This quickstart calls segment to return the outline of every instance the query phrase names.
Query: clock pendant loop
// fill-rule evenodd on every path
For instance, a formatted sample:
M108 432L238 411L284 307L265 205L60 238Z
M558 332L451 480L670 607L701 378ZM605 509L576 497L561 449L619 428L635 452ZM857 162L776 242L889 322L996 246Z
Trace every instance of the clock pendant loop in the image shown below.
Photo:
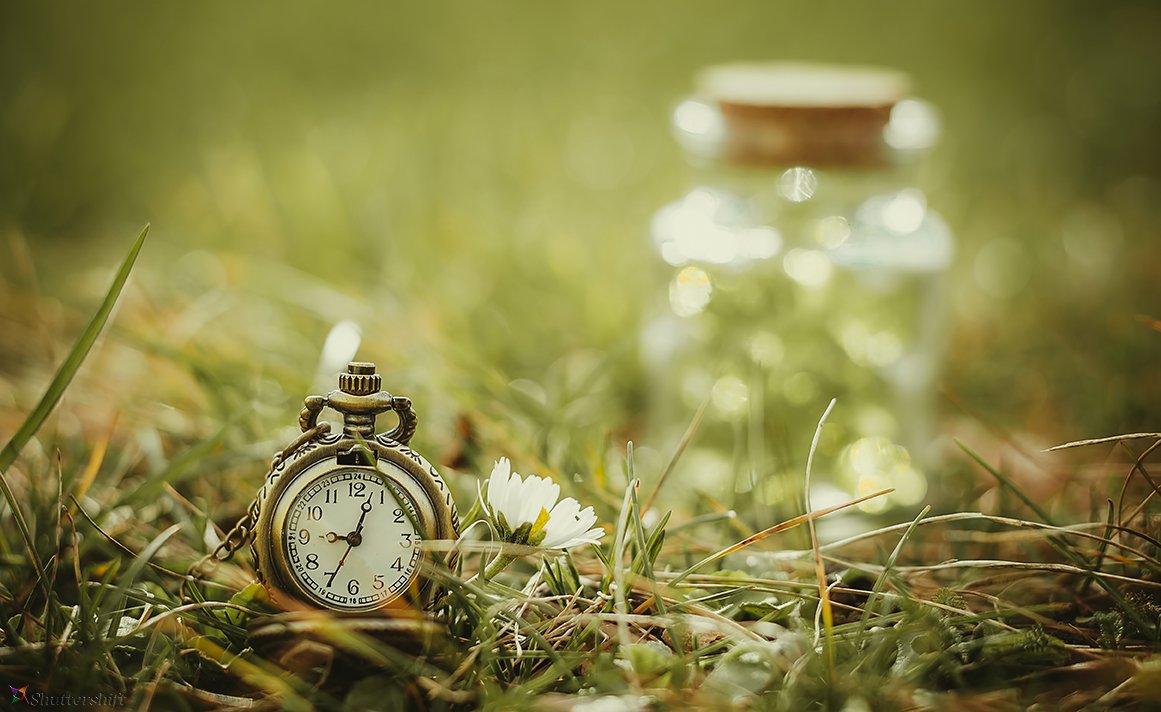
M374 364L363 362L351 362L346 373L340 375L339 388L325 396L312 395L306 398L299 419L300 428L306 432L316 427L322 409L329 406L344 416L343 431L346 437L369 439L375 437L375 417L381 413L394 412L400 421L396 427L383 436L404 446L409 443L417 427L418 417L409 398L394 396L380 389L382 384L380 375L376 374Z

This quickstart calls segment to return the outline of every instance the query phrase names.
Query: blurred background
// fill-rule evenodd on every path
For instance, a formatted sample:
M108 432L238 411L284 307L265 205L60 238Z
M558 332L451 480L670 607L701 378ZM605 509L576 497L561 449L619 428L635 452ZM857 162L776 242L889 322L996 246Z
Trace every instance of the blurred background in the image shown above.
M938 107L944 132L924 179L928 198L957 234L958 252L949 279L951 336L939 399L948 431L979 434L1029 450L1077 438L1156 429L1161 382L1158 286L1161 282L1161 8L1149 3L1040 1L1019 3L683 2L345 4L326 8L306 3L5 3L0 9L0 431L11 432L36 401L143 223L153 227L111 333L69 393L53 427L59 435L75 437L77 453L113 424L143 457L166 459L224 427L249 491L255 465L289 432L303 394L331 387L323 345L332 334L332 359L359 340L335 325L350 319L361 331L360 357L378 361L389 389L412 396L424 417L417 442L448 466L484 474L495 454L524 449L524 467L591 474L629 439L642 440L649 396L636 350L645 309L665 287L648 234L652 215L685 190L689 172L669 130L669 115L702 66L732 60L799 59L889 65L910 73L915 92ZM644 473L654 477L667 457L644 444ZM830 396L820 392L812 409L820 414ZM804 459L809 442L786 445Z

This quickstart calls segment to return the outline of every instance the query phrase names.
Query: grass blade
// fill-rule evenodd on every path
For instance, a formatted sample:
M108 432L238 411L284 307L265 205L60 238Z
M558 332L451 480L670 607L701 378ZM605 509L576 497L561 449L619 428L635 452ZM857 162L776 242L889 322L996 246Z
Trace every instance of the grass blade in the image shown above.
M1038 516L1046 523L1055 527L1057 524L1049 514L1033 500L1029 497L1006 476L988 463L977 453L962 441L957 438L953 442L981 467L995 478L1006 488L1013 493Z
M132 248L122 263L100 307L73 347L68 356L58 369L40 401L0 453L0 474L4 473L15 460L24 446L36 433L51 413L83 362L105 325L127 280L149 230L147 225L139 235Z
M879 574L866 601L860 622L857 648L861 650L865 633L875 606L882 595L882 591L886 584L888 575L895 565L906 543L922 520L931 509L930 505L924 507L903 534L894 548L882 570Z
M43 579L44 569L35 548L35 544L26 520L4 475L27 443L38 431L57 404L91 349L106 323L135 263L149 229L148 224L141 232L130 251L122 263L100 307L78 339L67 357L58 369L40 401L0 452L0 488L13 514L13 518L29 550L31 560L37 571L37 577L45 591L46 597L49 593Z
M835 671L835 664L833 611L831 605L826 579L825 567L820 550L814 518L809 518L808 523L809 533L815 561L815 570L818 583L820 600L819 605L821 610L825 635L825 646L829 673L832 679ZM820 419L813 437L806 466L804 495L805 499L805 508L808 513L812 511L811 496L811 476L814 458L824 425L837 400L832 398Z
M813 520L833 513L894 492L894 488L888 488L846 502L803 514L784 521L749 536L702 559L679 574L672 580L672 584L679 583L706 565L753 544L774 534L788 530Z
M1051 447L1042 450L1042 452L1053 452L1068 449L1106 443L1118 443L1130 440L1157 438L1161 438L1161 433L1132 433L1099 438L1074 441Z
M629 613L625 585L625 571L624 554L629 528L632 524L629 520L633 514L632 507L632 498L633 492L639 485L638 480L631 480L627 485L618 521L611 560L612 567L611 574L616 587L614 598L614 610L618 614L617 627L620 643L626 646L630 641L628 630L624 616ZM629 445L629 457L633 456Z
M711 401L711 396L707 393L682 437L677 447L668 461L651 493L640 510L643 512L648 511L653 505L655 499L684 452L695 436L699 429L707 409Z
M1073 562L1079 570L1084 571L1100 585L1110 597L1141 630L1156 640L1161 632L1156 622L1145 619L1139 610L1128 602L1122 593L1113 586L1104 576L1094 572L1092 565L1066 543L1058 537L1048 537L1047 542L1066 558ZM1045 510L1038 505L1008 478L990 465L979 455L959 439L955 439L955 443L979 465L1015 494L1035 513L1046 523L1055 528L1059 528Z

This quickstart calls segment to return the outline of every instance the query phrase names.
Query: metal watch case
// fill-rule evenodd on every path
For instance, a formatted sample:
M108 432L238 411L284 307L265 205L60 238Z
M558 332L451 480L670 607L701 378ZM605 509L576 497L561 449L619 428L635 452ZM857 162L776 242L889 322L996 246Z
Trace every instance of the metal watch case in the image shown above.
M352 362L339 378L339 388L324 396L306 397L299 422L303 434L277 455L252 507L256 532L252 543L256 572L276 605L287 611L331 610L341 614L355 612L324 606L307 595L290 571L286 548L285 508L278 503L288 501L314 481L332 470L371 469L395 484L397 492L408 498L415 508L424 542L455 539L458 535L458 516L450 490L434 466L407 445L416 429L417 419L409 398L393 396L381 389L381 379L372 363ZM424 609L431 605L436 586L422 573L423 562L430 562L433 552L423 551L420 570L409 589L373 609L379 611ZM328 406L339 412L344 418L342 433L331 433L329 424L317 422L321 410ZM392 411L399 417L398 425L388 433L375 434L375 416Z

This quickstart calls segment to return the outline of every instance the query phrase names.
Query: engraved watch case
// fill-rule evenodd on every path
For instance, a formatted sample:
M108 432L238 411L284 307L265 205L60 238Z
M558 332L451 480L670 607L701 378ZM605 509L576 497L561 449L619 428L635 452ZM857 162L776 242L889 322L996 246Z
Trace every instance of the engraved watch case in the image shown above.
M339 378L339 388L324 396L308 396L299 418L302 435L276 456L250 511L255 527L252 549L259 578L278 607L289 612L322 612L343 615L423 610L431 605L436 587L421 569L434 553L423 542L455 539L459 528L455 505L449 488L433 465L408 446L418 421L410 400L381 390L382 382L372 363L352 362ZM379 566L389 577L378 574L364 580L350 579L336 585L336 575L354 551L363 568ZM322 525L327 511L351 512L359 523L311 530L300 524L315 514ZM329 423L318 421L322 409L329 406L343 416L342 433L331 433ZM390 432L375 434L376 415L395 412L399 422ZM319 554L303 554L309 545L333 558L345 551L332 572L319 567ZM312 555L315 572L307 572L304 562ZM339 492L354 499L340 503ZM405 536L405 540L392 541L391 536Z

